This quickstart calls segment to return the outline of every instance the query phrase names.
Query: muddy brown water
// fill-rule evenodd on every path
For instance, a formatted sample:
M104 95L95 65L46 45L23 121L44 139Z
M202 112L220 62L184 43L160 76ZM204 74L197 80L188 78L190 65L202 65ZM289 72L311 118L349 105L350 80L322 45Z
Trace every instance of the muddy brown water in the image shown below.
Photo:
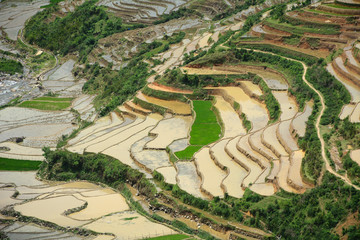
M198 170L201 174L202 178L202 189L209 193L213 196L216 196L223 197L224 193L221 187L221 183L227 174L217 166L214 161L210 158L209 148L206 147L202 149L199 152L194 155L196 165Z
M102 232L113 233L119 239L141 239L166 235L176 234L177 232L166 226L150 221L138 213L134 212L127 211L127 212L118 213L102 218L83 227L97 232Z
M281 111L281 115L280 119L283 121L284 120L289 119L294 117L298 111L297 103L296 102L294 98L290 97L288 91L272 91L272 93L279 103L280 105Z
M280 187L286 191L290 192L294 192L296 193L297 191L288 185L287 180L289 170L290 166L289 157L281 157L280 160L280 169L278 175L278 183Z
M301 168L302 160L305 155L305 153L301 150L293 152L293 153L290 158L290 165L288 179L296 185L300 187L304 187L306 186L303 181L301 175Z
M290 129L291 119L289 120L287 120L280 123L278 131L280 139L281 139L283 140L283 144L288 147L291 151L295 151L299 149L296 141L292 136L290 132Z
M354 109L350 117L350 121L353 122L360 122L360 103L358 103Z
M147 148L164 149L171 144L174 140L180 139L187 138L190 127L192 123L192 117L175 116L175 117L161 120L156 127L149 132L152 134L156 134L156 138L150 141L145 145Z
M172 111L177 114L183 114L187 115L188 113L190 116L191 112L191 108L189 104L183 102L177 101L171 101L163 100L145 95L141 93L140 93L136 96L140 99L146 101L150 103L164 107L171 110Z
M154 138L148 136L136 142L131 146L130 151L136 161L145 166L146 166L147 169L151 169L151 171L153 171L158 168L163 167L170 166L171 164L169 160L169 156L165 150L152 150L144 149L145 144Z
M258 178L262 173L263 172L260 166L246 156L237 150L236 145L238 141L239 141L240 137L237 137L229 141L226 147L227 151L231 153L232 156L234 156L235 160L245 168L249 168L247 169L249 173L244 179L242 184L246 187L250 185L248 184L255 183Z
M125 200L123 196L119 194L114 192L114 193L97 196L87 197L82 194L73 194L77 199L85 201L88 203L87 207L79 212L74 213L68 216L74 219L81 220L86 220L95 219L109 214L115 212L119 212L124 211L129 209L129 207Z
M360 149L356 149L358 150L353 150L350 152L350 156L353 161L355 161L359 166L360 164Z
M239 198L243 197L244 191L241 187L242 182L245 177L247 176L248 172L231 158L229 157L225 151L225 147L229 140L230 139L225 139L215 144L211 149L212 152L216 159L221 165L226 167L229 172L229 175L224 179L223 184L225 186L227 193L231 196Z
M360 86L357 85L351 81L345 78L344 78L338 74L336 72L330 63L327 67L327 69L329 72L330 73L343 84L350 93L352 97L352 102L360 102Z
M166 167L162 167L155 170L160 173L164 176L164 181L167 183L172 184L176 184L176 174L177 174L176 170L173 166L170 166Z
M226 94L233 98L235 101L239 103L241 107L241 111L245 114L247 118L252 124L252 131L255 131L265 127L267 124L269 120L269 118L267 110L265 104L261 103L250 97L240 88L238 87L210 87L206 89L218 89L223 90L227 93Z
M306 126L307 125L306 123L312 112L313 106L313 102L307 102L304 110L302 113L298 113L297 115L291 123L297 134L301 137L305 136Z
M271 183L258 183L251 185L249 188L254 192L259 194L260 195L266 196L270 196L274 194L275 193L275 189L273 184Z
M342 110L339 116L340 120L341 118L342 120L351 115L352 111L353 112L356 105L352 104L348 104L344 105Z
M178 168L177 174L177 178L179 187L185 191L197 197L204 198L205 198L200 189L201 180L200 179L198 175L197 176L196 168L193 162L177 162L176 165L177 170Z
M263 133L263 137L265 142L273 147L280 155L284 155L284 156L288 155L284 148L279 141L276 135L277 129L279 127L279 123L266 127Z
M71 219L63 215L66 210L82 206L85 202L79 200L72 196L60 196L58 197L38 200L32 201L15 206L14 209L22 214L26 216L30 216L38 218L43 220L52 222L64 227L78 227L88 222L84 221L80 221Z
M215 107L219 110L222 121L224 123L225 129L223 138L234 137L240 135L245 135L246 131L239 116L239 115L230 104L226 101L224 99L222 96L215 96L216 102Z

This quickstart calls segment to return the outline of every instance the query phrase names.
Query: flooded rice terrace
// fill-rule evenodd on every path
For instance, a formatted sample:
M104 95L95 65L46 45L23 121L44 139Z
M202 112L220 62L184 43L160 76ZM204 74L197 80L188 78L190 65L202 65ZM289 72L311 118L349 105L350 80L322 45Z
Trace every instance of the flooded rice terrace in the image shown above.
M101 233L113 234L112 235L82 236L67 232L51 229L44 224L41 226L33 223L11 222L0 224L0 230L4 232L12 239L84 239L88 240L97 239L141 239L144 237L152 237L178 233L173 230L163 225L149 221L147 218L135 212L131 211L126 201L122 195L110 188L104 187L88 182L72 182L68 183L58 182L44 182L37 180L35 172L12 172L0 171L0 210L10 205L14 206L14 210L25 216L32 217L45 221L51 222L63 227L79 227L92 230ZM66 213L75 208L79 209L73 213ZM0 219L8 218L0 214ZM17 192L17 197L13 194Z

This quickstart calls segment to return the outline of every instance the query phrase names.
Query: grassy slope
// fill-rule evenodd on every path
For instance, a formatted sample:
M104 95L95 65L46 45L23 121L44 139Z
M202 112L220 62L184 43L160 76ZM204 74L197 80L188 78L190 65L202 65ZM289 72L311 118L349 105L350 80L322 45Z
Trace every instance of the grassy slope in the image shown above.
M35 161L19 160L3 158L0 158L0 170L13 171L27 171L38 170L39 166L41 163L41 161Z

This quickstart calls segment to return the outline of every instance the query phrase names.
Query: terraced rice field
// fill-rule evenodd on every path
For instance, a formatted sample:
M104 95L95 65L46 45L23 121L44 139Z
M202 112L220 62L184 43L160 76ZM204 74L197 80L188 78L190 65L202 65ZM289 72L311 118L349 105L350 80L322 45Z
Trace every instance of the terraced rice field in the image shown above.
M352 102L360 102L360 87L353 82L345 78L337 73L334 69L332 65L328 65L327 68L327 70L343 84L350 93L352 97Z
M0 150L0 158L20 159L21 160L44 160L42 148L35 148L22 146L12 142L3 142L1 143L0 144L0 148L5 148L9 150Z
M279 124L278 133L277 135L280 141L280 142L288 152L290 152L298 150L297 142L296 141L292 136L290 132L290 128L291 120L288 120L284 121Z
M166 151L164 150L144 150L144 148L145 144L151 140L152 140L152 137L146 137L136 142L131 146L130 151L135 161L145 166L152 171L153 171L158 168L170 166L169 157Z
M305 135L306 127L306 123L308 120L312 112L313 108L313 102L307 102L305 106L305 108L303 112L301 112L297 113L295 117L291 123L291 125L294 129L299 137L303 137Z
M239 115L230 104L231 103L226 102L222 96L215 96L216 103L214 106L217 108L219 112L225 129L223 138L234 137L240 135L244 135L246 134L246 130L243 126L242 122L239 116Z
M186 117L176 116L171 118L160 121L156 127L150 131L150 134L156 135L156 138L148 142L145 146L146 148L155 149L166 149L166 147L170 145L173 141L184 138L187 138L190 128L192 121L192 117Z
M283 121L294 117L298 111L297 104L294 98L290 97L288 92L286 91L272 91L273 96L275 97L280 104L281 112L280 120Z
M265 105L248 96L241 88L237 87L212 87L206 89L218 89L223 90L225 94L231 97L237 102L240 104L240 108L242 113L246 115L248 120L252 123L252 131L255 131L265 127L268 123L269 119L268 113Z
M350 154L351 159L356 162L356 163L360 165L360 149L356 149L358 150L352 150Z
M140 239L145 237L147 238L165 235L175 234L176 232L170 228L160 224L150 221L138 213L136 212L128 211L126 212L118 213L110 215L95 221L89 224L84 226L84 228L99 232L105 232L114 234L118 239Z
M277 133L276 133L279 126L279 122L275 124L271 125L264 130L263 134L263 138L262 142L267 146L271 146L271 149L278 157L283 156L288 156L288 154L282 145L277 137Z
M199 178L198 173L197 175L195 164L192 162L176 162L177 175L176 177L179 187L185 191L197 197L204 198L204 196L201 191L200 189L201 181Z
M262 173L263 171L259 165L252 160L245 156L243 153L239 152L236 146L238 141L239 141L240 137L236 137L228 142L225 149L229 156L231 157L239 164L249 172L249 173L243 181L242 187L246 187L250 185L250 184L254 184Z
M306 188L307 186L303 181L301 175L301 166L302 158L304 157L305 153L301 150L293 152L293 153L290 157L290 162L291 166L289 169L288 177L288 181L299 188Z
M26 20L30 18L34 15L40 10L41 6L47 5L47 2L43 1L26 2L22 2L1 2L2 13L0 16L0 27L3 28L9 39L16 41L19 31L24 27Z
M30 216L54 223L64 227L81 227L100 232L105 232L114 233L116 237L120 238L126 235L127 236L135 237L134 232L140 233L134 229L142 229L140 235L153 237L178 233L173 230L160 224L151 222L141 215L131 211L123 196L109 188L104 188L98 185L86 182L57 183L46 182L42 182L35 179L35 172L0 172L0 184L13 184L13 188L0 188L0 196L2 200L0 203L0 209L10 204L18 204L13 208L26 216ZM77 239L84 239L84 237L69 233L61 232L33 224L23 223L16 223L6 226L2 226L2 230L15 239L28 239L32 238L41 239L62 239L66 238ZM81 206L87 203L85 208L69 215L63 213L66 211ZM91 237L88 239L113 239L104 235L100 235L95 238ZM10 198L17 190L18 194L16 198ZM133 228L133 231L127 231L129 226ZM110 220L112 224L108 224ZM127 229L125 232L123 228Z
M226 144L230 141L227 139L223 139L225 140L220 141L212 146L210 150L215 161L217 161L219 165L227 168L228 174L223 181L222 184L227 193L231 196L239 198L243 197L244 191L241 186L244 179L248 174L247 170L245 169L231 158L225 151Z
M167 166L169 167L164 167L158 168L155 170L164 176L164 181L169 184L174 184L174 186L177 182L176 181L176 173L177 175L176 169L172 166Z
M224 193L221 187L221 184L226 175L226 173L220 169L210 157L209 148L205 147L198 152L194 155L195 162L197 169L200 174L202 180L201 189L213 196L216 196L223 197Z
M138 98L142 100L150 103L156 105L163 107L170 110L172 112L176 114L183 115L191 115L191 108L189 104L183 102L177 101L164 100L152 97L145 95L140 92L139 92L137 96Z
M255 84L250 81L243 81L239 83L244 87L242 88L246 89L252 94L250 95L256 96L254 97L259 97L263 94L262 91L259 86Z

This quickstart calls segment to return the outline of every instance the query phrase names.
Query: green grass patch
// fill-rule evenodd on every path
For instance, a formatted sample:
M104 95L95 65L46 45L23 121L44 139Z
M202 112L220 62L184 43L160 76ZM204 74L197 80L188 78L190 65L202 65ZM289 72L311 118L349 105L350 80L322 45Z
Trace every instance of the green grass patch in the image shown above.
M22 73L23 73L23 67L21 63L10 59L0 58L0 72L4 72L9 74Z
M29 171L38 170L39 166L42 162L43 161L33 161L23 160L19 160L4 158L0 158L0 170L11 171Z
M194 108L195 114L196 112L196 117L191 129L190 136L190 144L192 144L182 151L175 153L176 156L180 159L191 159L194 153L200 149L201 147L217 140L218 140L221 134L221 128L218 122L215 114L212 108L212 104L210 101L194 100L193 102Z
M157 237L151 238L147 238L145 239L152 240L177 240L188 239L189 237L189 236L181 234L177 234L173 235L168 235Z
M71 102L70 101L66 102L53 102L43 101L33 100L31 101L25 101L18 105L19 107L32 108L42 110L54 110L52 111L58 110L62 110L68 108L71 104Z

